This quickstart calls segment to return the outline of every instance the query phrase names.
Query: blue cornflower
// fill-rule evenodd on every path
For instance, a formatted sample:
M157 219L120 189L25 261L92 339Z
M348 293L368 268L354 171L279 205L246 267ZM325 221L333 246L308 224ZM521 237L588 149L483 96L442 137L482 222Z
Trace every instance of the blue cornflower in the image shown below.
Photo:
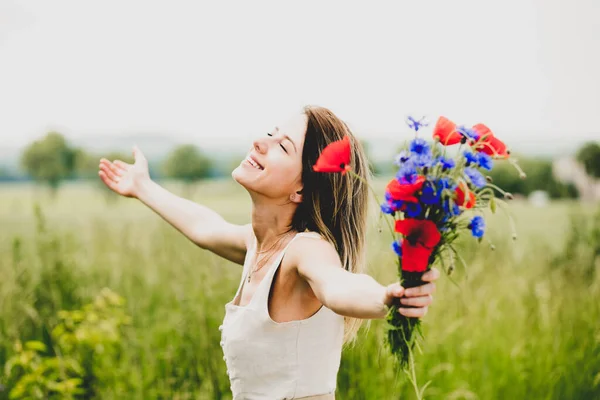
M473 236L477 238L482 238L485 232L485 220L480 216L475 216L471 221L468 227L471 231Z
M466 161L466 165L467 167L471 165L472 164L478 164L479 160L478 155L472 152L466 151L462 154L464 154Z
M443 189L454 189L455 185L451 178L447 177L441 177L437 182L437 184L438 188Z
M424 155L415 157L414 162L417 167L430 167L434 164L434 160L431 155L427 154L429 155Z
M484 187L487 183L487 181L485 177L476 169L469 167L470 168L465 168L464 172L465 174L473 185L478 188Z
M451 178L447 177L442 177L436 181L436 185L439 198L441 196L444 189L454 190L455 186Z
M409 147L410 151L416 155L421 157L424 156L431 156L431 148L427 141L421 138L414 138L410 143Z
M484 169L489 171L492 169L493 165L493 161L491 157L487 154L486 154L482 152L477 154L478 159L477 161L480 167Z
M386 202L382 204L381 205L380 207L382 212L386 214L392 214L394 213L394 209L391 207L389 203Z
M396 177L400 183L404 184L409 183L414 183L417 178L417 174L416 167L411 163L405 163L399 170L396 175Z
M392 243L392 247L395 253L400 257L402 256L402 247L400 242L399 241L395 241Z
M454 202L449 199L446 199L443 203L443 208L445 213L450 216L456 216L460 215L461 211L458 205Z
M422 211L422 207L419 203L415 203L409 202L405 204L405 208L404 213L410 218L414 218L419 217Z
M388 202L392 200L392 194L387 191L385 191L384 197L387 202Z
M406 163L410 160L410 153L404 150L397 155L394 161L394 164L400 167Z
M401 200L392 200L391 202L391 206L393 210L400 210L404 204L405 203Z
M442 156L441 156L436 160L442 165L442 169L445 170L449 169L454 168L456 164L455 163L454 159L450 158L446 158Z
M407 116L405 120L410 129L412 129L416 132L422 127L424 127L428 125L425 121L425 117L421 117L421 119L417 120L413 117L411 116Z
M479 139L479 135L476 130L467 127L463 125L456 127L456 131L466 137L472 139L477 140Z
M428 181L424 183L422 189L422 193L419 199L423 204L433 205L438 203L440 198L439 193L435 188L431 182Z

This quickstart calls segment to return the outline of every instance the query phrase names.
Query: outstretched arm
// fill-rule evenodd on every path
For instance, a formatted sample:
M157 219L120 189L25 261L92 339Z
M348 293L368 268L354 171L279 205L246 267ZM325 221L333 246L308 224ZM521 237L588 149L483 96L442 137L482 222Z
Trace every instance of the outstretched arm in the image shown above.
M338 314L351 317L367 319L386 318L386 306L390 306L394 297L405 297L400 300L402 304L417 308L402 308L398 311L408 317L421 317L425 315L432 300L432 295L435 291L435 280L439 278L439 272L436 268L424 274L423 279L427 284L406 290L397 283L386 286L381 285L369 275L352 273L343 269L338 255L333 246L325 240L306 239L297 241L294 251L294 263L297 267L298 272L310 285L317 298L327 307Z
M219 214L209 208L178 196L168 191L153 181L149 176L147 160L139 149L135 146L134 150L135 164L129 164L119 160L110 161L105 159L101 159L99 169L99 175L103 182L113 191L126 197L137 198L197 245L231 261L243 264L246 253L247 243L250 236L250 225L241 226L229 223L222 218Z

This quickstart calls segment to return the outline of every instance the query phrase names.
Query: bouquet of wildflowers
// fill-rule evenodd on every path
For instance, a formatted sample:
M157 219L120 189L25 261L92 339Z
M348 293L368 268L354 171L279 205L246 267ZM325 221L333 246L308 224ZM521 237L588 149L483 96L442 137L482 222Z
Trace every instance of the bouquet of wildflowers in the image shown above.
M396 176L387 185L381 211L394 218L392 247L398 257L398 274L403 287L407 288L423 285L422 276L435 262L441 264L443 270L449 274L454 270L454 257L462 260L452 243L464 232L470 232L479 242L483 239L486 227L482 211L489 207L494 213L498 204L503 204L502 200L496 197L496 191L509 200L513 196L495 185L484 174L492 169L495 158L507 160L513 164L524 178L524 174L510 155L505 144L484 124L477 124L472 127L459 126L445 117L439 117L434 127L431 142L419 137L419 132L427 125L424 120L407 117L407 124L415 133L415 138L406 144L394 160L398 170ZM398 312L399 301L389 307L387 318L389 328L387 337L391 352L403 367L407 366L420 329L420 319L405 317ZM342 140L331 143L323 151L313 168L316 172L349 172L360 179L350 168L350 144L347 136Z
M382 212L394 216L394 231L398 236L391 245L398 257L398 271L403 287L408 288L424 284L420 277L434 264L439 262L446 273L450 274L454 268L454 256L462 260L452 243L464 232L468 232L480 242L484 237L486 226L482 211L488 207L495 213L496 204L503 201L496 198L496 191L509 200L512 196L493 184L484 174L492 169L494 159L509 160L510 154L505 144L484 124L477 124L472 127L459 126L443 116L438 119L433 130L433 144L418 136L419 131L427 125L421 120L408 116L407 123L415 133L415 138L405 145L394 161L398 168L397 176L386 185L385 200L381 207ZM407 317L398 313L399 302L390 307L387 318L389 325L387 340L392 352L403 366L408 365L410 353L420 332L420 319ZM524 178L524 175L514 160L510 160ZM450 146L458 145L456 150Z

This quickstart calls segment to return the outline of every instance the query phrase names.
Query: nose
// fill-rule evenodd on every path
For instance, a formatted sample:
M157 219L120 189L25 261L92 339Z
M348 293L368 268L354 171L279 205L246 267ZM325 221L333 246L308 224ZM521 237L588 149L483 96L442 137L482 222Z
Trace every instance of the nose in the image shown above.
M253 141L253 146L256 151L261 154L263 154L266 152L267 146L267 145L264 138L260 138Z

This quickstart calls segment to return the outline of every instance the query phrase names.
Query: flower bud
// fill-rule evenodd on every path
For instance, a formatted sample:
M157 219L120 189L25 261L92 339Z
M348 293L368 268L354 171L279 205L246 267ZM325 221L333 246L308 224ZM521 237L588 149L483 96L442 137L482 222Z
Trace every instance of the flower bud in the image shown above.
M527 175L523 172L520 172L520 176L519 174L520 179L526 179Z
M466 136L462 136L461 140L460 141L461 144L465 144L467 140Z
M486 176L486 178L487 182L492 183L493 181L492 177L490 176Z
M495 245L491 244L490 245L490 250L495 251L496 248Z
M517 235L515 234L513 234L512 238L515 242L517 239Z
M507 192L504 195L505 198L509 200L515 199L514 198L514 197L511 193Z

